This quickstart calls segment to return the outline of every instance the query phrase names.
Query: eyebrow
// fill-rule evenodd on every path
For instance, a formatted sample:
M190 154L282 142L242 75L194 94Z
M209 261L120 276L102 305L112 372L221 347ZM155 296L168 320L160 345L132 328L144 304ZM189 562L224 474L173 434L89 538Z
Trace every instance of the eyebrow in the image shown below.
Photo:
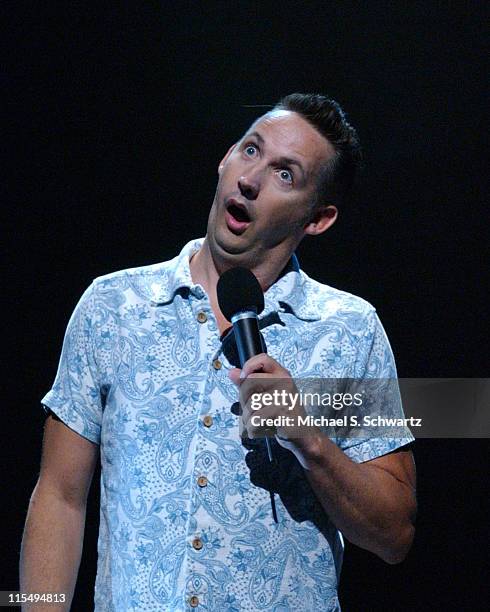
M249 137L255 137L262 145L265 142L263 137L258 132L254 131L245 136L244 140Z
M303 180L306 180L306 173L301 163L297 160L292 158L284 157L280 157L278 160L279 164L288 166L293 165L297 167L300 171L302 175ZM254 137L258 140L261 145L265 144L265 141L261 134L255 131L247 135L247 138Z

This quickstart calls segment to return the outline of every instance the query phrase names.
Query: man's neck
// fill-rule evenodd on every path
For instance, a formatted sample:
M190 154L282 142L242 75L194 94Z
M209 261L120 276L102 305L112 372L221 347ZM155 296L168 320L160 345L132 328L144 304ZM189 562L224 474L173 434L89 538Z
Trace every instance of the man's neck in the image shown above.
M220 275L215 265L209 249L209 245L207 239L205 239L198 252L190 259L190 270L192 281L196 284L200 284L209 296L213 293L216 294L216 285Z
M199 251L191 258L190 265L190 269L191 277L193 282L202 286L208 295L211 303L212 308L217 320L220 332L224 331L230 324L225 318L219 309L216 290L217 283L220 276L229 266L214 259L210 249L208 241L206 237ZM289 258L285 261L278 262L274 265L275 262L270 261L261 266L252 269L258 280L263 290L266 291L275 281L285 266Z
M277 258L277 252L275 258L271 252L271 256L266 261L252 266L244 264L236 263L232 265L228 262L219 260L212 254L207 237L205 239L200 249L192 258L190 262L190 271L193 282L202 286L209 295L216 293L216 287L218 280L222 273L231 267L242 265L252 271L257 278L264 292L276 281L290 259L291 253L285 253L283 257Z
M206 238L198 252L192 257L189 264L192 281L196 284L200 284L209 296L212 309L215 315L220 333L221 334L231 325L221 312L218 304L216 288L220 274L219 274L209 248L208 242Z

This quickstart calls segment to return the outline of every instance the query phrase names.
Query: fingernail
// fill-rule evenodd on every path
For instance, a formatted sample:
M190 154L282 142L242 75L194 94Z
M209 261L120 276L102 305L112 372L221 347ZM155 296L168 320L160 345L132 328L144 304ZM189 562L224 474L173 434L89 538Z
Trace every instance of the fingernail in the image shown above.
M243 369L242 369L240 373L240 374L239 378L241 379L245 379L246 377L246 375Z

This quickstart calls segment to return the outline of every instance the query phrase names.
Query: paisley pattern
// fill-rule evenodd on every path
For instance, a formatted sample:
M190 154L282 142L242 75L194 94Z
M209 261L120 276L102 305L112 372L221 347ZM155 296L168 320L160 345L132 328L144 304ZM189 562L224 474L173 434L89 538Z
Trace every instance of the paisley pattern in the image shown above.
M190 277L189 260L203 242L199 240L187 244L177 258L165 263L122 271L96 279L83 295L69 322L54 387L41 401L75 431L100 446L102 466L100 524L95 602L96 611L190 611L190 597L198 597L198 610L236 612L241 611L338 610L337 585L343 553L342 537L322 510L293 454L272 441L279 466L271 467L262 441L241 442L237 417L229 410L238 393L226 375L232 366L223 353L215 319L207 295ZM261 318L269 322L262 330L270 354L297 377L396 377L393 357L385 334L373 307L362 299L320 284L301 272L294 256L287 270L265 295L266 307ZM350 458L359 463L387 453L413 439L409 432L401 439L336 440ZM275 491L279 523L272 521L269 487Z

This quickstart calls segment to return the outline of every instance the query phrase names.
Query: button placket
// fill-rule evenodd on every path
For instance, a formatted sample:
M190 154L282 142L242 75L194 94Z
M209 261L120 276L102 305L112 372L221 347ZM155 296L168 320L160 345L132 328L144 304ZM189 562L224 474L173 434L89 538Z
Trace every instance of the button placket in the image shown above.
M202 452L209 446L209 434L199 428L203 426L208 429L214 426L214 417L208 413L213 411L213 403L204 401L201 408L200 425L197 429L197 438L192 459L193 478L191 482L190 506L191 510L190 515L194 521L194 532L187 530L186 574L187 578L192 577L197 570L200 558L207 557L206 546L200 534L208 525L208 516L203 512L201 496L206 496L209 484L206 467L202 465L198 467L197 461ZM216 378L227 374L223 371L218 371L225 367L222 358L221 343L217 326L208 300L204 294L200 301L192 300L194 327L199 337L200 349L202 357L207 354L205 370L199 372L204 375L203 398L208 397L216 385ZM200 590L191 588L187 592L187 601L189 608L200 608L205 606Z

